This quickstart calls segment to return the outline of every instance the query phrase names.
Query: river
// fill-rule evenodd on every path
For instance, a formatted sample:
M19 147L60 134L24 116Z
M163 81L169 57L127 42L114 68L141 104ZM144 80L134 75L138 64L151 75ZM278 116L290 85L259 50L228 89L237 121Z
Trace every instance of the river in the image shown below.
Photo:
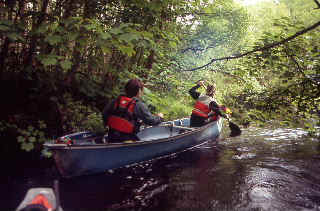
M60 197L61 203L65 211L114 211L185 210L298 210L320 210L320 139L306 137L306 132L301 129L259 128L250 127L244 130L241 136L227 139L225 132L217 143L209 143L185 152L147 162L137 166L125 168L97 175L79 177L68 179L59 178ZM7 197L11 197L3 207L14 209L23 198L25 193L29 188L41 186L50 187L58 176L51 167L40 171L35 175L25 175L11 180L2 191L8 190Z

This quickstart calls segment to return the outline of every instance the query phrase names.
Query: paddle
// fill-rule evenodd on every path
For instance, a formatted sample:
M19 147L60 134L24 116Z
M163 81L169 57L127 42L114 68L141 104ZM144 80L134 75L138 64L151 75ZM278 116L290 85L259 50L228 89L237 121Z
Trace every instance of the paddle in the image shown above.
M56 199L56 207L55 211L60 211L60 199L59 186L59 182L58 180L54 180L54 192Z
M227 115L221 113L221 112L218 106L217 107L213 107L215 108L214 110L216 114L224 118L228 121L230 130L231 130L230 137L235 137L241 135L241 131L242 132L239 126L232 122L231 121ZM209 115L209 117L213 115L215 115L213 114L211 115ZM217 105L215 102L214 103Z
M226 118L229 124L229 127L231 131L230 136L231 137L235 137L241 135L241 131L242 132L239 126L232 122L231 122L229 118Z

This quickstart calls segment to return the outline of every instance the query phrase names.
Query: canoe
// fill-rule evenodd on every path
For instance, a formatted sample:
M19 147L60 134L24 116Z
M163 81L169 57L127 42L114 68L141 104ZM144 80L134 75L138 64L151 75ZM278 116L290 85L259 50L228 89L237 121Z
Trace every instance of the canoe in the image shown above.
M209 123L205 126L194 128L189 127L190 123L190 118L185 118L163 123L157 126L147 127L143 129L137 134L140 139L139 141L127 141L120 143L108 143L107 139L107 135L100 135L87 131L70 134L59 138L51 143L45 143L43 146L53 153L53 157L55 161L58 170L63 177L70 177L93 174L119 168L175 153L183 151L202 144L208 141L215 141L218 137L222 129L223 119Z
M27 192L24 198L16 209L16 211L29 210L38 210L49 209L51 205L52 210L57 211L63 211L62 207L60 205L59 193L56 191L58 190L56 185L59 183L55 180L55 189L50 188L46 187L42 187L30 188Z

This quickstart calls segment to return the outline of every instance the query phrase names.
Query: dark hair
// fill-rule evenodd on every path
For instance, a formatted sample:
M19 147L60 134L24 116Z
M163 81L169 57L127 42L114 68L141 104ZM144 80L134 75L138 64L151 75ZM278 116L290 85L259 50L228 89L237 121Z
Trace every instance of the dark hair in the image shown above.
M208 85L206 90L206 94L209 96L213 97L215 93L216 89L215 85Z
M136 96L138 94L139 90L144 88L144 86L142 82L138 79L132 79L130 80L129 80L125 86L125 90L126 96L130 98Z

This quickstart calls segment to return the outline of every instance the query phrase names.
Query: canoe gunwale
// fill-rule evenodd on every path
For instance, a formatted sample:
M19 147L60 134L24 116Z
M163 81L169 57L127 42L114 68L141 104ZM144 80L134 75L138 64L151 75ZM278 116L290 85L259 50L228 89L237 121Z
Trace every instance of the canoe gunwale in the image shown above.
M178 126L173 126L173 128L188 129L188 130L180 134L166 138L164 138L152 140L136 141L131 143L107 143L87 144L79 145L59 144L53 144L47 143L43 145L49 149L49 150L70 149L70 150L75 149L81 150L82 149L87 149L108 148L116 148L132 146L136 146L152 144L164 142L175 141L175 140L185 136L188 136L192 134L200 132L212 126L218 122L214 121L203 126L202 127L190 128ZM168 125L163 125L166 126L170 126Z

